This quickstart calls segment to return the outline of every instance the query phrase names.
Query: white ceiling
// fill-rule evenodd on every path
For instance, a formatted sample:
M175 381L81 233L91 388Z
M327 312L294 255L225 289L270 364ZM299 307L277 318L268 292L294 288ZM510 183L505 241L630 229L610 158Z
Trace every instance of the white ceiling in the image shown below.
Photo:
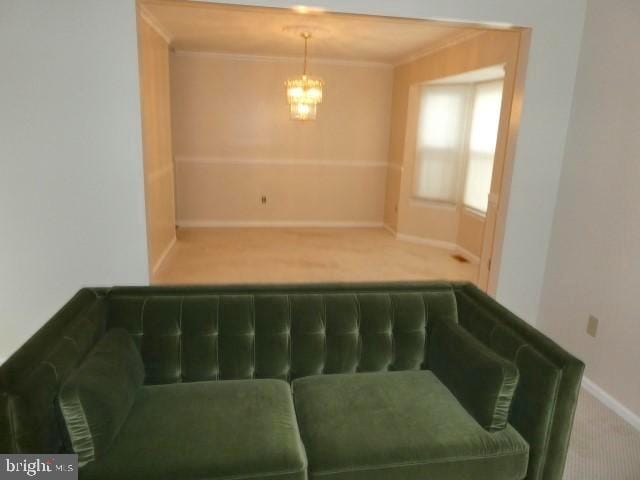
M301 30L312 30L313 36L310 45L310 56L317 58L375 62L393 64L477 31L477 28L435 22L372 16L352 15L317 12L304 13L291 9L259 8L174 0L141 0L141 6L144 14L170 38L172 46L177 50L272 56L300 57L303 50L303 42L299 35Z

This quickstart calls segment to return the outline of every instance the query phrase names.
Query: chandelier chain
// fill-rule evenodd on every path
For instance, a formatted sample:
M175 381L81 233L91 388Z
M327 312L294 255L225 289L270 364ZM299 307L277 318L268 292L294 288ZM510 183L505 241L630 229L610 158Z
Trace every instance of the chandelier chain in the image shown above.
M311 35L310 33L306 32L302 33L302 35L304 39L304 58L303 73L306 77L307 71L307 63L308 45L308 41Z

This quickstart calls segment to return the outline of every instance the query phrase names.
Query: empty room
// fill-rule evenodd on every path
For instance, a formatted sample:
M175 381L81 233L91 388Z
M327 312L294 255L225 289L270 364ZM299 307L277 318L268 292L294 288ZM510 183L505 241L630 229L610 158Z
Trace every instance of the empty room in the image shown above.
M447 279L472 281L488 288L494 245L501 242L507 201L501 194L512 155L507 152L515 139L513 99L521 96L529 33L528 29L331 13L309 8L276 9L150 0L139 3L139 37L147 209L151 278L156 284ZM311 101L294 97L306 78L316 98Z
M640 287L638 181L640 177L640 3L636 0L311 0L307 3L284 0L0 0L0 220L0 478L103 480L640 480L640 326L634 297Z

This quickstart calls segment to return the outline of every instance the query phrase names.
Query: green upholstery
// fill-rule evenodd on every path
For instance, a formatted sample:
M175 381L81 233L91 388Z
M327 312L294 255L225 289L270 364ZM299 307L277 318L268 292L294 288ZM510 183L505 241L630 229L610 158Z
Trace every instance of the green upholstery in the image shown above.
M101 337L104 333L108 309L107 300L97 291L82 289L74 297L0 367L0 403L3 407L0 412L0 452L29 452L44 453L59 452L64 448L65 436L58 414L56 399L61 384Z
M584 367L583 363L569 354L555 343L472 285L468 284L456 284L455 288L460 324L478 339L505 358L514 362L518 368L520 377L512 403L509 421L528 442L531 449L527 480L562 480L566 456Z
M482 427L490 431L502 430L506 427L512 399L518 382L518 370L513 363L501 357L479 341L458 324L434 320L432 324L428 353L430 370L434 372L464 407Z
M311 479L323 478L340 480L377 479L417 480L428 479L474 480L478 479L507 480L525 478L528 458L528 445L512 427L496 433L486 432L465 410L451 393L432 372L423 371L315 376L294 380L293 385L294 399L302 436L309 460L309 475Z
M455 298L451 288L435 286L433 291L404 291L385 293L350 292L302 293L261 293L198 294L197 290L187 295L178 289L157 290L113 289L109 296L110 311L109 328L120 327L128 330L140 346L147 374L146 384L223 379L276 378L288 380L304 376L325 373L419 369L424 367L427 309L434 316L456 319Z
M62 385L58 399L67 429L73 451L78 454L78 465L82 466L104 456L128 415L144 379L144 368L138 351L127 332L121 329L112 329L102 338L88 355L83 364L68 377Z
M125 424L107 456L80 469L80 478L88 480L176 480L253 479L306 480L306 458L299 434L288 383L277 380L256 380L250 381L199 382L187 384L143 387Z
M171 287L121 287L81 291L0 368L0 452L54 452L62 450L64 437L54 407L60 386L107 329L126 328L140 350L146 373L146 385L185 383L197 381L269 378L288 380L324 373L382 372L428 369L435 356L434 327L440 322L458 323L477 340L518 368L519 378L509 413L507 430L514 428L530 446L526 480L561 480L584 364L470 284L436 282L304 285L259 285Z

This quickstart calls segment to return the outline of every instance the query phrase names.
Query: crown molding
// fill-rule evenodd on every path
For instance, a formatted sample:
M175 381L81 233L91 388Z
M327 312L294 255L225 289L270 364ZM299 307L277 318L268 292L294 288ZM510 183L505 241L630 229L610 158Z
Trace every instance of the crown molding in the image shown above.
M395 67L401 66L421 59L425 57L448 48L458 45L477 37L487 32L486 30L474 29L475 30L465 31L451 38L438 42L433 45L404 57L393 65Z
M162 37L170 47L173 39L170 34L162 27L160 23L154 15L143 5L139 5L139 10L140 18L144 20L156 33Z
M270 63L277 62L284 63L303 62L304 56L287 56L246 54L222 52L186 50L182 49L174 49L173 54L177 56L213 58L215 59L241 61ZM392 69L395 66L391 63L368 61L350 60L320 57L311 57L310 64L320 64L370 68Z

